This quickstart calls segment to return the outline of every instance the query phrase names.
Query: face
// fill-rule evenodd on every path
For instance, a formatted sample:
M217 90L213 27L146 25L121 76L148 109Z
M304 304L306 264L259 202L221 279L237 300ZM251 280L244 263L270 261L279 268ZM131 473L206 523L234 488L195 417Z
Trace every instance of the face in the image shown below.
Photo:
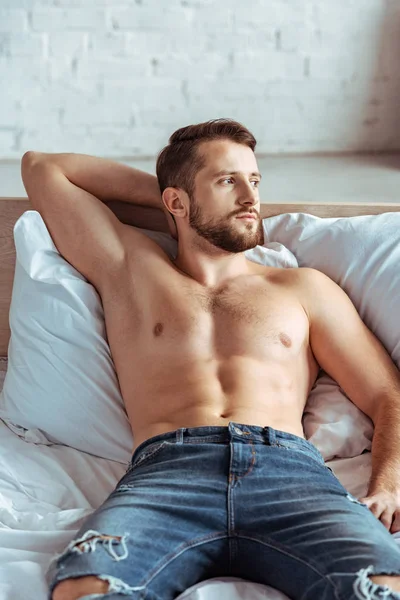
M258 189L261 177L259 173L254 153L249 147L226 140L220 140L203 143L198 150L206 157L206 165L196 174L194 196L190 199L189 214L189 226L201 237L207 240L217 247L229 252L236 253L243 252L263 243L263 229L260 217L260 202ZM253 220L237 219L238 215L249 212L257 218Z

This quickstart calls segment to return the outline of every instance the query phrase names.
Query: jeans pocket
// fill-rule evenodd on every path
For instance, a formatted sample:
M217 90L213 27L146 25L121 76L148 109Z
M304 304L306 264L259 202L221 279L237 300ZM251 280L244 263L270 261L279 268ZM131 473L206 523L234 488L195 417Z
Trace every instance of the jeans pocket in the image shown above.
M128 471L142 466L147 463L157 455L165 446L170 443L167 441L158 441L145 447L134 459L129 466Z

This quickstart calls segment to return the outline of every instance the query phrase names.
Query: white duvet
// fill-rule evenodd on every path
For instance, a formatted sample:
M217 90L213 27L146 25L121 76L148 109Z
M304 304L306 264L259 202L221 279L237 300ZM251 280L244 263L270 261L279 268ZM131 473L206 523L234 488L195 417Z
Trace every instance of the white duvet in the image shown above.
M12 431L0 418L0 600L47 600L46 570L53 554L61 552L76 533L89 514L107 498L127 469L120 463L95 456L64 445L36 443L36 431ZM178 598L188 600L288 600L285 595L269 587L236 578L226 577L205 581L187 590ZM332 460L327 463L335 472L344 486L357 497L364 495L370 474L371 454L365 453L352 458ZM393 536L400 541L400 532Z

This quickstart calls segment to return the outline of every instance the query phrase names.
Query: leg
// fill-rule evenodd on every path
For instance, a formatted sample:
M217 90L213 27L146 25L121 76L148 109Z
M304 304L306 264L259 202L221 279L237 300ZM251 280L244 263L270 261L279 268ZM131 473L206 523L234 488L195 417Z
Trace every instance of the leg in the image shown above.
M113 592L127 592L131 591L130 586L120 578L110 575L101 574L97 576L84 576L74 568L73 570L76 575L72 578L65 578L54 586L51 598L53 600L74 600L83 597L85 594ZM109 553L116 562L127 558L128 552L126 541L128 534L121 536L104 535L97 531L90 529L85 532L81 538L71 542L61 556L57 558L57 562L77 554L81 556L95 551L97 544L107 545ZM93 522L95 516L91 514L90 521ZM101 508L106 507L106 501ZM83 525L82 527L79 533L83 531ZM54 570L54 564L51 568Z
M63 580L54 588L52 598L54 600L76 600L82 597L82 596L97 593L104 593L108 591L110 586L107 582L101 580L94 576L79 577L81 578Z
M230 491L231 505L237 507L234 514L237 539L235 550L236 561L231 575L274 587L294 600L332 600L340 598L351 600L400 599L398 591L400 578L400 550L390 533L368 508L351 495L324 463L323 458L303 439L283 433L269 444L255 443L246 456L243 449L233 461L236 471Z
M124 595L131 600L142 598L171 600L190 587L201 581L226 574L226 570L222 562L227 551L226 530L226 472L229 467L229 450L227 446L216 444L177 445L175 440L150 443L134 456L134 461L108 498L81 526L76 537L59 556L54 557L46 575L49 588L48 600L74 600L104 594L117 597Z
M400 577L398 576L379 575L379 576L368 574L372 571L372 567L368 569L363 569L357 574L358 576L354 586L354 590L357 598L374 600L376 598L400 598L400 594L395 594L392 592L400 592Z
M370 579L376 584L382 585L386 585L391 589L394 591L400 591L400 577L398 576L370 576Z

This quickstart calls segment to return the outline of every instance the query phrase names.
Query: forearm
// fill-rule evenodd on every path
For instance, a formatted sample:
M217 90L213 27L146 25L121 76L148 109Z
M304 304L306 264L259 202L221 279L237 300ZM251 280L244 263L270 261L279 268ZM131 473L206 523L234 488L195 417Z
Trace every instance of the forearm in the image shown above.
M160 190L156 176L112 160L83 154L71 153L48 153L34 152L29 154L32 162L41 161L57 166L72 183L92 194L103 202L117 201L129 203L140 206L163 209Z
M167 233L170 233L170 231L166 217L163 211L152 207L146 207L137 205L133 206L119 201L111 201L106 203L107 205L122 223L140 228Z
M391 488L395 489L400 487L400 393L397 396L390 399L383 400L380 405L378 415L375 421L375 426L372 444L372 472L369 484L369 494L379 487Z

